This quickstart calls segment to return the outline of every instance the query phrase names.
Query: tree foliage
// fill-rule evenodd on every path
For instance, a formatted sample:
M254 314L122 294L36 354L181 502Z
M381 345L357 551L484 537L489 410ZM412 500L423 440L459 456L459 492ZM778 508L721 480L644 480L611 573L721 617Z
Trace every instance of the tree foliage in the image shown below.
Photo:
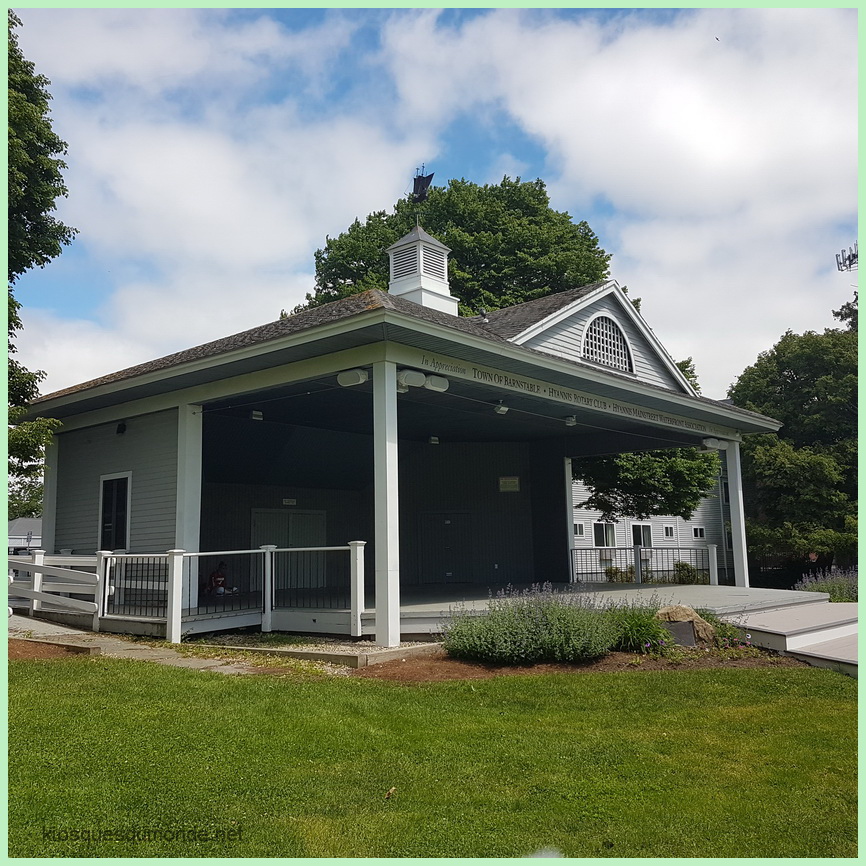
M63 246L71 241L76 231L60 222L53 214L57 199L67 194L61 171L66 167L61 157L68 147L53 131L50 120L48 80L35 72L33 63L25 59L19 47L16 29L22 23L9 9L8 76L8 339L9 475L32 479L41 472L40 460L44 447L59 422L49 419L20 422L26 404L38 395L38 384L44 374L27 370L11 356L15 353L14 335L22 327L19 315L20 305L13 294L13 284L26 271L37 266L42 267L61 252Z
M857 346L856 299L834 315L848 323L848 329L826 329L823 333L785 334L771 350L761 353L755 363L746 369L727 392L736 405L774 417L784 423L778 433L748 437L743 444L744 501L751 545L762 548L787 547L799 554L814 552L852 555L856 542L857 468Z
M701 452L691 447L662 451L625 453L617 455L576 459L572 461L573 475L583 481L592 493L580 507L601 511L603 520L615 520L628 516L642 520L654 515L674 515L689 519L701 501L713 489L719 474L719 459L715 452Z
M465 180L451 180L447 187L432 187L422 206L403 198L395 204L393 214L380 211L369 215L364 223L358 220L336 238L327 238L325 247L315 252L316 276L314 293L307 295L307 306L316 306L369 289L387 290L389 279L387 248L414 228L417 214L425 230L450 248L449 277L451 293L460 300L461 313L472 315L484 310L490 311L602 280L608 276L609 254L599 247L598 239L586 222L574 223L568 213L552 210L543 180L528 182L505 177L500 184L480 186Z

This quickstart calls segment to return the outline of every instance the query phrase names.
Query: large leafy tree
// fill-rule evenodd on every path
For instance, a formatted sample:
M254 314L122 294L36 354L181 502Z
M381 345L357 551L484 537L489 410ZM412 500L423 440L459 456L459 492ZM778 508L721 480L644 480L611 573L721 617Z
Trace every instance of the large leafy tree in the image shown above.
M26 404L38 395L38 383L45 374L26 369L12 357L15 351L14 335L22 327L19 315L20 305L13 293L13 285L22 274L36 266L42 267L61 252L63 246L72 240L75 230L65 225L53 215L58 197L68 194L61 174L66 165L61 158L66 152L67 145L54 132L50 120L48 80L35 72L33 63L25 59L18 43L16 29L22 23L10 9L8 16L9 37L8 48L8 341L9 471L19 488L31 491L26 497L10 497L10 503L24 502L23 511L32 514L37 497L33 492L35 479L40 475L43 449L59 422L49 419L20 422Z
M459 299L463 315L493 310L606 279L610 255L599 247L598 238L586 222L574 223L568 213L552 210L543 180L527 182L506 177L498 184L481 186L464 180L451 180L447 187L431 187L426 201L419 205L408 199L397 201L391 214L381 210L355 222L336 238L327 238L325 247L315 252L316 276L314 292L307 295L307 306L316 306L369 289L387 290L389 280L387 247L410 231L418 217L425 230L452 249L449 261L449 281L452 294Z
M856 550L857 462L857 298L833 314L849 327L797 334L788 331L771 350L761 353L755 363L746 369L727 392L737 405L775 417L784 423L778 433L749 437L743 445L744 498L751 546L760 550L783 548L801 556L811 551L848 560Z

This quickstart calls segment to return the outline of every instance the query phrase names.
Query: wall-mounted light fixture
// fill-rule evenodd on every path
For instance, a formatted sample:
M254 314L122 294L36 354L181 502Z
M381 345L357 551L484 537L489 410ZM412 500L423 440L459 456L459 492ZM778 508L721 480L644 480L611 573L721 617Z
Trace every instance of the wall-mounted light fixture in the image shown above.
M116 430L116 435L123 435L126 431L127 427L126 423L122 421L117 425Z
M509 407L505 406L501 400L493 407L494 412L501 415L505 414L509 411Z
M439 445L440 441L438 436L430 436L427 442L431 445Z
M567 416L563 419L566 426L571 427L576 426L577 424L576 416L572 415Z
M339 372L337 378L338 384L343 387L349 387L359 385L365 383L369 378L366 370L358 368Z
M713 437L702 439L700 451L726 450L729 442Z
M250 419L256 421L263 421L263 412L260 410L251 410L250 415Z
M397 372L397 382L398 386L413 387L420 387L425 385L427 378L425 374L419 371L408 369L403 369Z
M438 376L429 375L425 377L426 379L424 387L435 392L444 392L448 390L450 383L448 379Z

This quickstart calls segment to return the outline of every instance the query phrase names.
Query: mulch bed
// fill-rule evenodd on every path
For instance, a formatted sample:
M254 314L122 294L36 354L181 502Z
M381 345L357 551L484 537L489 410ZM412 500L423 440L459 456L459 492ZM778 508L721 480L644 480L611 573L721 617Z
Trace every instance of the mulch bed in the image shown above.
M9 638L8 642L9 646L9 660L35 659L53 659L80 654L62 647L20 639Z
M765 654L755 658L725 659L711 653L695 654L694 658L678 663L665 659L620 652L614 652L598 660L581 664L540 664L521 666L505 666L451 659L443 652L367 666L353 671L353 676L401 682L421 682L486 679L498 676L567 673L571 674L673 670L701 670L719 668L801 667L806 663L790 657Z

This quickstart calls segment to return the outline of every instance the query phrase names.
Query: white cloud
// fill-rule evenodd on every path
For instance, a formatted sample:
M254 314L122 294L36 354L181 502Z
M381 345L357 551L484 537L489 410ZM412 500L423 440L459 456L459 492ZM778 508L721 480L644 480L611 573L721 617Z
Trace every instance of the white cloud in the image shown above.
M57 342L35 335L50 323L46 313L25 310L26 330L19 341L22 363L48 370L52 389L272 319L311 289L312 251L355 219L396 200L422 153L430 164L441 148L459 149L459 118L494 124L504 115L544 151L553 206L581 219L601 200L606 216L589 220L614 255L612 275L644 299L643 313L675 357L694 356L708 396L721 397L732 379L785 331L831 326L830 312L850 297L850 279L833 271L833 254L854 239L833 234L856 219L856 14L853 10L803 9L696 10L659 23L650 15L560 17L554 12L499 10L444 27L444 14L429 10L383 13L377 54L357 34L371 19L348 11L329 13L313 27L293 32L268 13L240 19L225 10L23 10L21 40L25 53L51 79L57 130L71 144L63 218L80 229L79 243L96 263L120 275L96 322L62 321ZM525 155L506 145L489 154L485 182L529 171ZM130 259L145 276L129 281Z

